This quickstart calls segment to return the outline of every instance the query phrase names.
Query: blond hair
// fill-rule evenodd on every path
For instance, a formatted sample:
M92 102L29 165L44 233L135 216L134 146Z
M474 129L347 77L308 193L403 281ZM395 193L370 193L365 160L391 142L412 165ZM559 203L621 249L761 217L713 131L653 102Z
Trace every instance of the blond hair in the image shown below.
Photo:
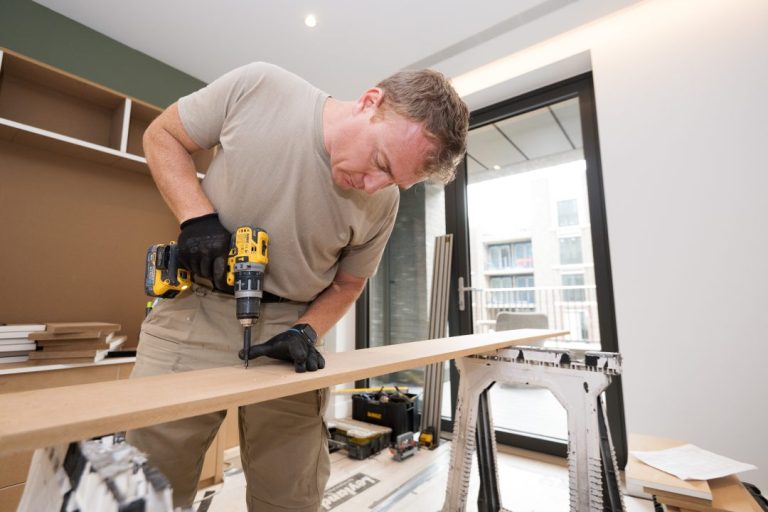
M434 142L434 149L428 153L422 172L431 180L447 183L455 179L455 169L465 154L469 115L468 108L447 79L442 73L428 69L422 70L407 70L396 73L376 84L385 92L381 106L384 112L390 110L410 120L423 123L426 136Z

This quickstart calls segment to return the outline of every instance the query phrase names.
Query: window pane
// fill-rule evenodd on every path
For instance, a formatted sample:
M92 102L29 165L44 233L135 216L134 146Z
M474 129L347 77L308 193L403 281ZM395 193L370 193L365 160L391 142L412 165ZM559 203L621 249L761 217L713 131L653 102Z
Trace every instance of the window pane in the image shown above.
M563 290L563 301L571 302L586 301L586 291L584 288L584 274L564 274L562 277L562 283L564 287L570 287Z
M591 239L589 211L579 212L578 205L587 205L586 165L583 154L578 99L569 99L470 131L468 143L468 172L467 201L471 270L473 331L479 333L495 330L498 313L536 313L545 317L548 328L570 330L571 334L555 342L566 348L571 342L580 341L578 348L600 348L594 285L594 274L591 258ZM496 428L548 438L567 439L566 412L547 390L498 385L492 389L492 406ZM562 272L562 265L569 265L567 275Z
M577 199L570 199L568 200L562 200L557 202L558 212L558 226L565 226L578 225L578 220Z
M514 244L515 253L514 268L533 268L532 246L530 241L526 242L519 242Z
M560 238L560 264L578 264L583 262L582 258L581 241L581 237L569 237L565 238Z
M493 290L489 291L490 295L490 302L497 305L502 305L511 303L513 299L511 289L513 285L512 278L511 276L494 276L489 278L489 287L492 289L503 289L501 290Z

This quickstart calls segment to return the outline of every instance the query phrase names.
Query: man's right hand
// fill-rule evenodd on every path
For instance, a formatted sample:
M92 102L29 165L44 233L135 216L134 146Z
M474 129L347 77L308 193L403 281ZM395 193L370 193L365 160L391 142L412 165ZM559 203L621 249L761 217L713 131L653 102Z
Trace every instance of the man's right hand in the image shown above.
M231 240L231 233L221 224L217 213L213 213L186 220L180 225L181 231L178 238L179 258L181 265L195 275L212 280L215 289L231 293L234 289L226 284L227 261Z

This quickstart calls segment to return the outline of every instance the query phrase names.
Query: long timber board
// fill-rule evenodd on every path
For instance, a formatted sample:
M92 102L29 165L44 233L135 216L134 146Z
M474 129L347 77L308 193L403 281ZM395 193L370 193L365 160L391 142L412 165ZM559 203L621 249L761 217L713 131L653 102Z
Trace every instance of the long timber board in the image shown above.
M224 367L132 379L21 392L0 394L0 455L8 454L171 421L304 392L511 346L529 344L539 340L562 335L567 332L541 329L518 330L435 339L345 352L325 354L326 368L315 372L295 373L291 364L270 360L246 369L241 366Z

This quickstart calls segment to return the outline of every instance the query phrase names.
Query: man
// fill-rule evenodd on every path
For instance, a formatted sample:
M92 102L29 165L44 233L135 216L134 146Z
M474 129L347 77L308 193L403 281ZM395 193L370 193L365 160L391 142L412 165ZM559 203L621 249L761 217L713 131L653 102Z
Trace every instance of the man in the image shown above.
M376 268L394 223L399 199L398 187L405 189L428 178L449 181L465 150L468 110L444 76L434 71L401 72L366 91L355 101L337 101L296 76L271 64L257 63L238 68L168 108L149 126L144 137L145 154L159 191L182 225L178 240L181 261L197 278L193 290L158 305L143 324L133 377L237 364L242 355L242 330L235 316L234 300L225 282L225 264L232 231L243 224L261 227L271 236L260 319L254 326L250 359L264 355L292 363L297 371L316 371L326 363L315 345L353 303ZM323 416L328 389L239 408L240 451L247 482L247 502L249 511L318 511L330 470ZM149 454L150 462L164 472L173 485L175 506L191 506L205 451L224 419L224 411L130 432L128 441ZM202 184L197 180L191 153L220 145Z

